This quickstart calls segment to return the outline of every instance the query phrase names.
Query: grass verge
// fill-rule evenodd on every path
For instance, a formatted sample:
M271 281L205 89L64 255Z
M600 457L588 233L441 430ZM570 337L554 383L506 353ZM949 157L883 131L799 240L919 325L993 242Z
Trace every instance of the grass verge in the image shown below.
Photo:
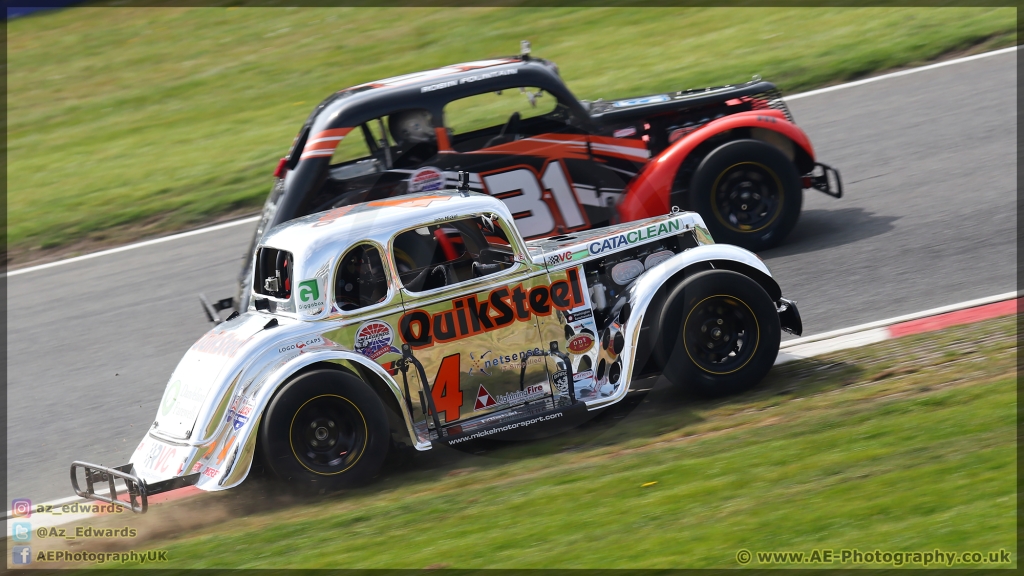
M1016 43L1016 14L1014 8L792 8L457 8L330 8L73 8L8 22L8 221L6 236L11 262L24 262L72 246L91 248L194 225L221 216L257 210L271 187L271 171L310 109L331 91L366 81L456 62L514 53L521 38L532 39L538 55L557 61L570 88L581 98L615 97L741 81L759 73L790 93L941 57L954 51L991 49Z
M139 531L139 541L107 543L108 549L167 549L171 568L245 567L362 568L616 568L737 567L738 550L811 552L815 550L1009 552L1016 567L1016 318L1010 317L887 342L777 367L754 392L717 401L698 401L661 386L568 433L532 443L480 443L467 452L439 450L418 454L410 465L392 471L368 488L308 501L275 496L266 484L253 482L236 490L155 507L148 515L128 519ZM890 564L834 563L803 567L886 567ZM123 525L124 517L97 521ZM756 558L748 566L767 566Z

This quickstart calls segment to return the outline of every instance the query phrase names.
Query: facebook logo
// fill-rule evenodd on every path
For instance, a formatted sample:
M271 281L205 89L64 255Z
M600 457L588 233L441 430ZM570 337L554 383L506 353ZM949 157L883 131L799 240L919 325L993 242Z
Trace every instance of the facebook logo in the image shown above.
M12 563L18 565L23 565L31 563L31 546L14 546L12 549Z
M11 537L14 542L26 542L31 540L32 532L31 523L27 522L14 522L11 526Z

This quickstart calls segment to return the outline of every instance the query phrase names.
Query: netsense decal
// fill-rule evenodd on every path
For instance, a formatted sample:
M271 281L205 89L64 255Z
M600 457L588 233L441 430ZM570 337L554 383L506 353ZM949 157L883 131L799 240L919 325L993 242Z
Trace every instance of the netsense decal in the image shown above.
M554 282L550 285L539 285L527 290L520 284L513 287L501 287L490 291L486 299L480 302L475 295L452 300L452 309L433 313L420 309L407 312L401 317L399 331L401 338L415 350L432 346L436 342L448 342L506 327L517 321L522 322L530 320L533 315L544 316L550 315L555 309L564 311L580 307L585 303L578 272L575 268L567 271L567 279Z
M670 220L656 225L651 225L638 230L634 230L605 239L602 241L596 241L589 244L588 248L591 254L598 254L608 250L624 247L651 239L667 233L676 232L680 231L680 222L677 220Z

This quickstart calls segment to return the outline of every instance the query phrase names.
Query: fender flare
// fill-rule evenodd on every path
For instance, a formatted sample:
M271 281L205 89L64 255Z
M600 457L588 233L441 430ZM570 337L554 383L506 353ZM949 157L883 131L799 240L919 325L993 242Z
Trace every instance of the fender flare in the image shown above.
M405 404L400 387L383 368L360 354L343 350L323 350L310 353L304 353L265 375L263 381L254 394L247 396L254 399L253 415L233 438L235 445L244 447L231 467L216 483L199 481L197 487L207 490L218 490L230 488L238 485L247 477L253 460L253 448L262 417L272 398L283 385L302 370L316 364L347 362L355 364L377 376L393 394L401 412L399 415L406 425L408 435L419 451L431 448L430 442L419 439L415 432L412 419ZM372 383L367 383L379 393Z
M640 276L629 291L627 300L629 309L626 315L627 319L621 326L625 343L621 354L623 382L611 395L587 403L588 410L598 409L616 403L628 390L633 380L637 351L640 347L641 330L648 325L647 317L652 305L657 303L659 295L675 284L674 279L695 265L710 264L716 268L731 270L745 274L763 286L774 301L782 292L767 266L753 253L737 246L725 244L708 244L689 249L668 259Z
M644 168L629 184L618 207L620 221L625 222L665 214L670 211L669 198L677 172L690 153L710 138L727 131L742 128L754 128L778 133L791 141L814 162L815 155L809 139L804 131L786 118L783 112L776 110L758 110L737 113L713 121L678 140L649 162Z

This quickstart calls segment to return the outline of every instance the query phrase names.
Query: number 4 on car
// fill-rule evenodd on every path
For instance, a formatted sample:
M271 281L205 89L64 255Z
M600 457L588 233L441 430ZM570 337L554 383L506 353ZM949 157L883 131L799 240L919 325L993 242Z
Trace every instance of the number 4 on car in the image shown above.
M673 383L707 396L741 393L759 383L775 362L783 329L799 335L802 325L795 303L785 299L765 263L744 248L714 243L699 213L677 212L603 228L524 242L507 202L468 189L469 174L462 172L460 189L426 192L344 206L293 220L270 230L254 249L248 309L211 329L188 350L170 378L154 421L127 464L113 468L75 461L71 471L76 494L118 503L144 513L151 495L191 485L213 491L239 486L257 460L283 483L317 491L365 484L377 475L389 452L404 445L425 451L439 444L453 446L484 437L516 438L569 424L621 401L637 380L662 374Z

